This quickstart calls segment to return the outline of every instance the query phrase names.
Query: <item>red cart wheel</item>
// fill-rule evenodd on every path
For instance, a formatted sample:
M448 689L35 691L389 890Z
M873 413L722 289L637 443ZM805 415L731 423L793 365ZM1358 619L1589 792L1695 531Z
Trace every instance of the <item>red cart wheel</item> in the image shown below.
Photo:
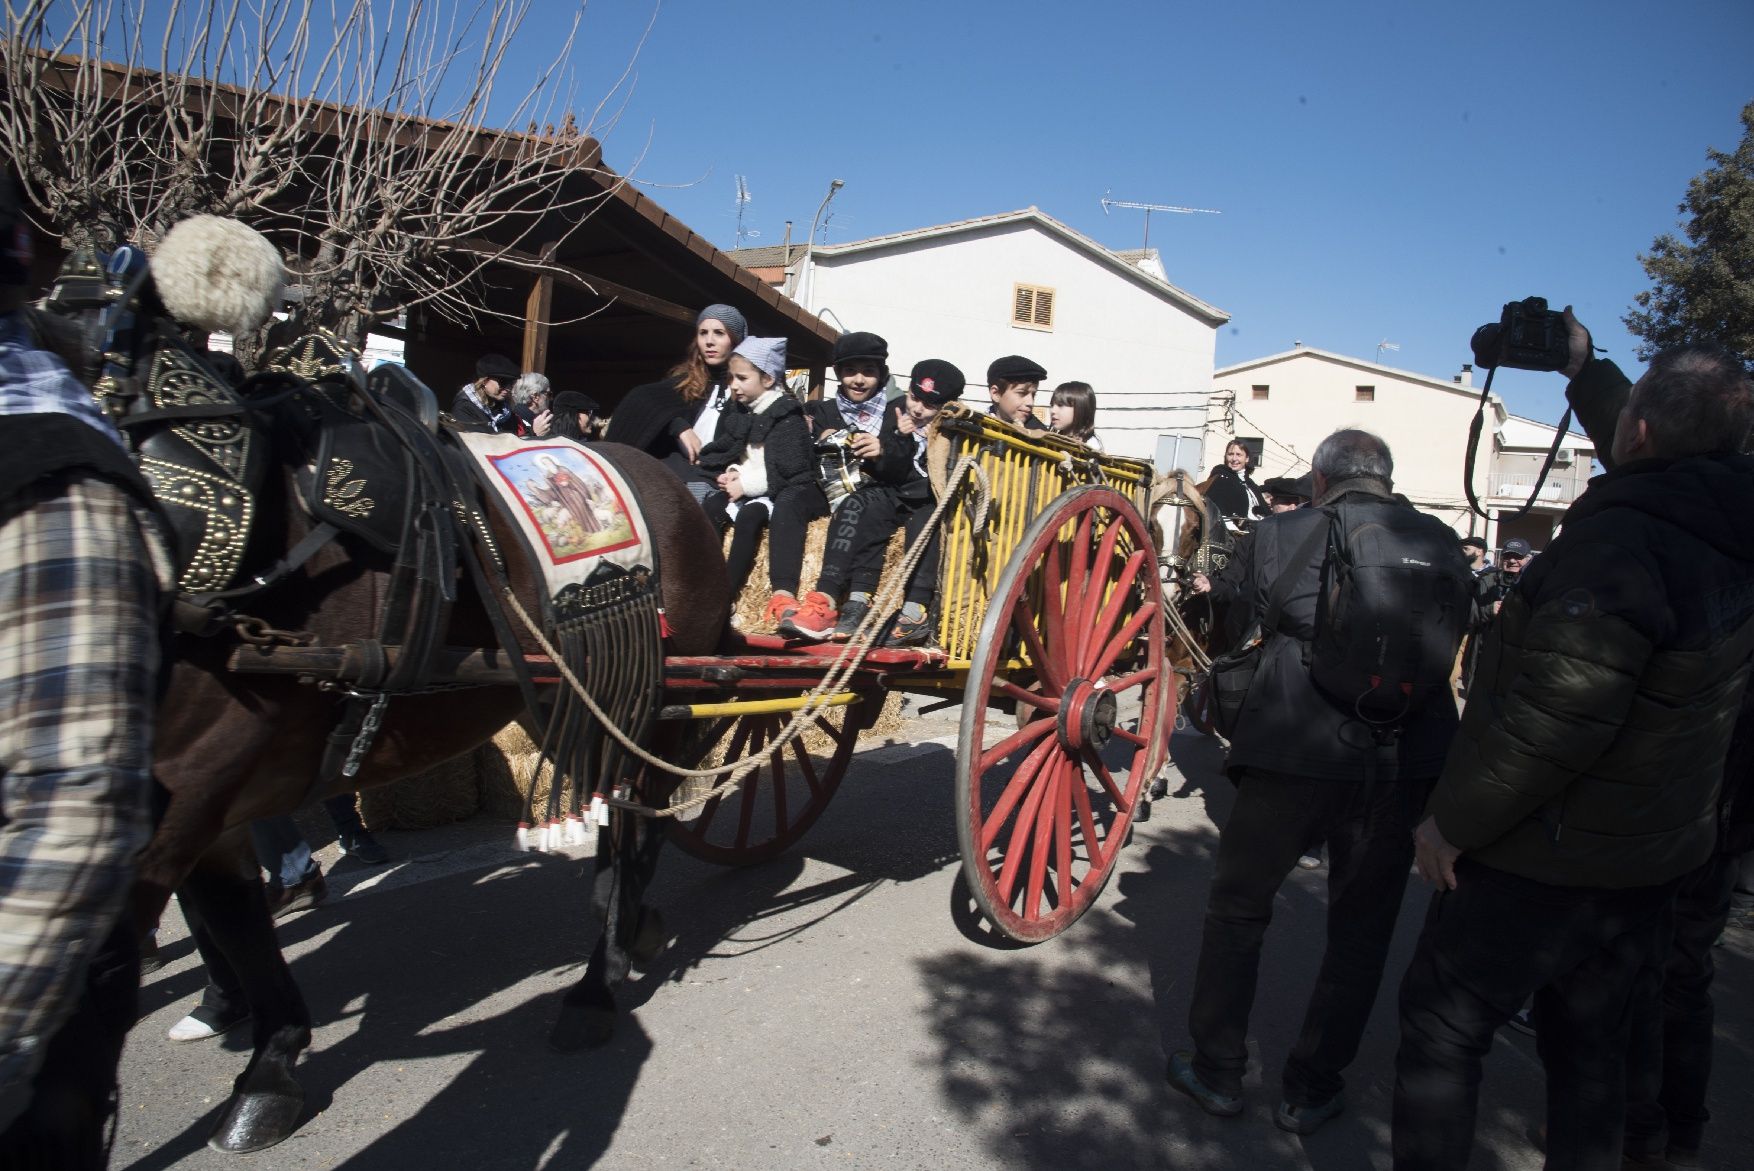
M1002 933L1020 942L1039 942L1060 933L1093 904L1112 873L1145 786L1164 762L1175 702L1175 685L1165 653L1160 584L1148 527L1130 502L1108 487L1077 488L1054 500L1026 531L992 595L965 689L957 776L958 828L965 874L982 911ZM1019 729L1009 720L988 723L989 702L1025 704L1032 717Z
M849 705L821 709L806 732L781 749L769 750L768 760L757 766L737 790L705 804L693 820L666 819L669 839L688 854L719 865L748 866L770 861L798 841L822 814L843 779L860 731L876 713L863 710L881 703L881 696L871 696ZM777 741L793 713L724 718L708 734L707 764L742 759Z

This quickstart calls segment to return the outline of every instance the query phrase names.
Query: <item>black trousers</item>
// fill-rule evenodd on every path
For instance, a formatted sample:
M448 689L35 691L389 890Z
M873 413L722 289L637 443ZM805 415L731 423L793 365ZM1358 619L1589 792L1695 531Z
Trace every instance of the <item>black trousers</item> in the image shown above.
M1324 1102L1343 1089L1342 1071L1354 1059L1374 1002L1413 859L1411 834L1432 782L1373 783L1318 780L1247 771L1221 834L1189 1017L1196 1071L1205 1083L1228 1094L1239 1094L1247 1062L1246 1037L1256 986L1261 948L1277 892L1304 850L1325 841L1329 852L1327 946L1298 1040L1284 1068L1284 1098L1297 1106Z
M1712 1065L1715 1015L1711 989L1714 973L1713 947L1728 920L1739 857L1720 853L1683 879L1677 890L1666 949L1641 971L1635 988L1627 1066L1626 1149L1631 1154L1660 1155L1668 1145L1697 1151L1710 1115L1705 1105Z
M890 484L868 483L849 496L834 513L817 589L835 599L849 589L873 594L880 582L889 541L897 527L905 526L907 543L910 548L934 512L937 503L929 497L923 501L906 501ZM906 587L906 600L930 607L937 591L941 542L939 533L934 533Z
M733 528L732 546L727 556L727 572L734 595L742 590L753 567L763 527L769 530L769 574L772 590L796 594L799 589L808 522L829 513L826 499L819 485L811 483L784 488L771 498L771 517L768 503L745 502L734 519L728 515L729 496L716 489L702 503L709 517L721 533L728 524Z
M1625 1063L1635 981L1660 951L1676 884L1620 890L1556 887L1482 865L1463 856L1456 868L1458 888L1435 895L1400 997L1401 1040L1396 1059L1393 1141L1395 1171L1464 1171L1472 1151L1482 1060L1498 1028L1533 995L1539 1052L1547 1075L1547 1171L1620 1171L1626 1093Z

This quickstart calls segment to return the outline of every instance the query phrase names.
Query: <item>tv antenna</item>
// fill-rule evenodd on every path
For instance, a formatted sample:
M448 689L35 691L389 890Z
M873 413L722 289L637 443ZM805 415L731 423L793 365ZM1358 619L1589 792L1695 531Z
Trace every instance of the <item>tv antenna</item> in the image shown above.
M1400 348L1400 344L1384 339L1376 345L1376 360L1377 364L1381 364L1384 351L1390 351L1399 352Z
M1115 200L1105 195L1100 201L1106 216L1115 207L1140 210L1145 212L1144 237L1144 247L1149 248L1149 235L1150 217L1153 212L1163 212L1181 214L1222 214L1219 210L1131 201Z
M751 196L744 176L740 174L735 176L736 188L737 218L734 247L740 248L746 235L753 237L759 234L754 232L745 233L744 225L744 215L746 207L751 201Z

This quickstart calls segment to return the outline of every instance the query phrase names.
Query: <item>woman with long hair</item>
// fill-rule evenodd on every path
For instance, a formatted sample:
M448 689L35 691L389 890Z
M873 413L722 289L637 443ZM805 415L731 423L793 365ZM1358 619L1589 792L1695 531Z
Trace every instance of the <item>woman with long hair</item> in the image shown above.
M719 416L728 409L736 409L729 396L726 366L731 353L748 333L745 315L727 304L711 304L697 315L694 337L682 359L659 381L634 387L615 408L604 439L636 447L663 461L689 488L698 500L715 487L713 478L698 467L699 451L715 437Z
M1269 512L1261 491L1250 476L1255 465L1253 453L1239 441L1232 439L1225 448L1224 463L1213 468L1204 489L1207 498L1223 516L1227 526L1234 531Z
M1054 432L1082 442L1095 451L1104 451L1104 446L1095 431L1096 395L1090 384L1079 380L1060 383L1052 392L1049 415L1050 429Z

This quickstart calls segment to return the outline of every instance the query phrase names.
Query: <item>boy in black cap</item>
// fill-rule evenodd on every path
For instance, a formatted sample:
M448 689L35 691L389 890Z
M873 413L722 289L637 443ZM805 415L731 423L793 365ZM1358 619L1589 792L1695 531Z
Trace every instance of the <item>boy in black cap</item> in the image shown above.
M993 401L989 413L1004 421L1029 431L1046 429L1045 425L1035 417L1032 410L1034 398L1040 383L1047 378L1045 369L1033 361L1020 355L1010 355L996 359L990 364L987 375L989 392Z
M883 391L889 380L888 347L884 338L870 332L850 332L837 339L831 357L839 387L834 397L804 404L805 414L819 446L824 478L830 481L843 473L853 486L863 481L862 462L876 459L880 452L879 438L886 412ZM837 508L843 500L830 493L831 506Z
M817 640L850 638L868 612L871 597L881 577L885 552L896 527L905 525L910 547L932 514L936 503L925 465L927 429L945 404L960 397L966 383L963 374L947 360L927 359L913 366L905 407L899 404L886 412L878 439L879 455L865 464L871 478L842 504L834 515L816 588L802 595L799 609L779 622L780 634ZM931 639L930 611L937 589L940 539L935 533L907 585L904 605L883 644L892 647L920 645ZM851 583L845 606L837 610L836 598Z

